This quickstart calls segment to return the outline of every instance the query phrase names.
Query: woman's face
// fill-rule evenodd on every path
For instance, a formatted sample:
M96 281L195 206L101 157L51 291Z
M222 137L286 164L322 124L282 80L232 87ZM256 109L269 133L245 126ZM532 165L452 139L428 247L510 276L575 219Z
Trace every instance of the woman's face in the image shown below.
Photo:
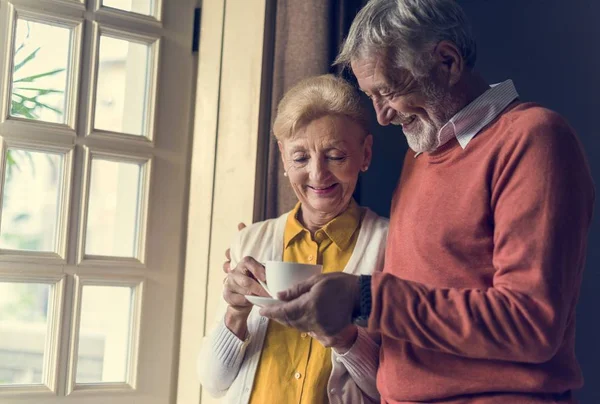
M360 170L366 170L371 159L372 135L364 136L364 132L359 125L350 119L339 115L327 115L309 122L296 130L292 137L279 142L279 147L287 174L295 193L302 204L304 210L330 217L335 217L346 209L354 191Z

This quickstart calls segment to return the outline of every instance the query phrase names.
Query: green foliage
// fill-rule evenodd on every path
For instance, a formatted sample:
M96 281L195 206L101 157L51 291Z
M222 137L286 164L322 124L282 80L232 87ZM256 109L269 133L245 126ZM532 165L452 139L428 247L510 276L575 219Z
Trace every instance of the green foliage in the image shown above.
M59 94L64 92L62 90L52 89L46 89L35 87L31 87L30 84L35 84L37 80L58 74L66 70L64 68L52 70L20 78L16 78L19 70L35 59L40 48L38 47L28 55L18 62L15 63L13 73L15 79L13 83L11 102L11 115L24 117L30 119L39 119L38 111L45 109L51 110L62 115L63 112L41 101L40 98L48 94L56 93ZM19 54L23 51L23 44L16 49L14 57L16 62L19 58Z
M26 41L29 37L29 32L23 42L16 49L14 55L13 84L11 98L11 107L10 114L13 116L22 117L30 119L39 119L39 112L45 109L50 110L62 115L63 112L43 102L40 98L49 94L63 94L64 90L41 88L35 84L40 79L56 75L66 70L64 69L55 69L23 77L18 77L18 72L30 63L34 61L41 48L37 48L24 57L20 57L25 47ZM13 149L7 152L6 171L7 180L9 179L15 169L20 170L20 160ZM22 155L26 157L30 164L33 164L29 152Z

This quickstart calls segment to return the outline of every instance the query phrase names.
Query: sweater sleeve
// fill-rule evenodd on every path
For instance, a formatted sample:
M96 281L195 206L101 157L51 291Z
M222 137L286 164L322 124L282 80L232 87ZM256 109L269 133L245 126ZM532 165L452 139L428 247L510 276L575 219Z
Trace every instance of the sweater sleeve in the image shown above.
M389 338L406 341L421 347L466 357L535 363L542 363L552 358L560 347L576 304L584 263L587 237L594 201L594 191L589 169L579 143L569 127L562 120L555 118L532 123L528 131L520 136L509 153L500 156L491 177L490 198L494 229L493 262L494 274L491 287L485 290L479 289L437 288L401 279L388 273L374 274L372 282L373 302L369 328Z
M244 341L241 340L226 327L222 315L218 324L204 340L198 360L197 364L200 381L203 387L214 397L221 397L225 394L235 379L242 364L247 346L249 341L250 336Z
M222 301L213 329L203 338L200 353L197 360L197 371L202 386L214 397L220 397L226 394L229 388L237 376L242 364L247 346L251 337L249 332L245 341L240 340L236 335L227 328L224 321L227 304ZM234 267L240 259L243 232L241 231L236 234L230 250L232 267Z
M343 354L338 354L333 349L333 354L334 360L343 365L350 375L352 380L367 397L379 403L380 398L376 385L376 377L379 360L379 339L377 335L368 333L365 328L359 327L356 341L349 351Z

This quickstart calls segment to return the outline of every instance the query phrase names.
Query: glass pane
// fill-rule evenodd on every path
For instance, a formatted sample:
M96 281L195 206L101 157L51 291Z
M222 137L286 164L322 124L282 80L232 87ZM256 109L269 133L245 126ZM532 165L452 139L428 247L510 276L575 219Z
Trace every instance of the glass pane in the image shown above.
M42 377L46 354L45 350L48 327L48 309L51 304L52 286L45 284L0 282L0 385L23 385L42 384Z
M13 148L7 150L0 228L0 248L6 249L45 252L55 252L57 244L58 222L60 210L62 203L61 193L63 172L63 155L59 154L24 150Z
M83 286L80 325L76 379L76 383L123 382L127 382L127 368L129 361L129 351L131 336L132 299L133 291L130 287L90 286Z
M150 0L103 0L102 4L103 6L115 8L121 10L142 14L147 15L153 15L154 5L154 1Z
M135 135L146 135L146 109L148 97L149 45L102 35L100 39L97 91L96 97L95 122L95 129Z
M95 255L125 257L136 257L140 219L141 166L135 163L119 162L96 158L92 159L85 250L85 255Z
M66 123L65 110L67 94L67 70L69 65L71 34L71 29L26 20L18 19L16 25L16 33L14 47L14 60L10 115L14 117L18 117L54 123Z

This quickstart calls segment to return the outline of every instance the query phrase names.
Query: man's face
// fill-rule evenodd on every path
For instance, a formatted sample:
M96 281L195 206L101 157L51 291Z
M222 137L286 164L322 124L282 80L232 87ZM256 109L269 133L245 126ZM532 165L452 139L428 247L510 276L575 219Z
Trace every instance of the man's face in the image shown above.
M456 101L452 99L447 82L441 74L436 75L436 65L431 69L428 76L416 78L406 69L398 68L394 69L387 67L382 57L371 57L352 61L351 66L360 87L371 99L375 108L378 122L383 126L390 124L401 125L408 142L410 148L417 152L433 152L440 144L438 133L441 128L459 109Z

